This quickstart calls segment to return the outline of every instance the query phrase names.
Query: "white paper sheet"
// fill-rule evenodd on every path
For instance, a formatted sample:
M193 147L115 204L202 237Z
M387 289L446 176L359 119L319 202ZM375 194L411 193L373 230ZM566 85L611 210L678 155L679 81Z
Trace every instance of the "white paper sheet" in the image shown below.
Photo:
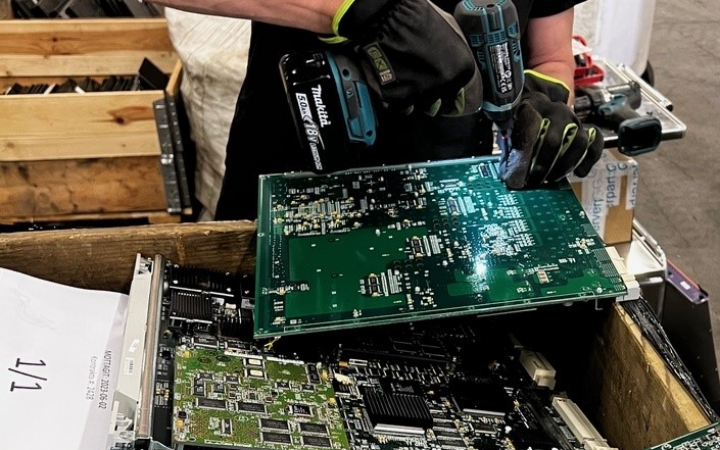
M96 450L104 447L111 422L112 398L115 387L128 299L122 294L78 289L49 282L0 268L0 428L2 432L2 449L11 450L49 448L57 450Z

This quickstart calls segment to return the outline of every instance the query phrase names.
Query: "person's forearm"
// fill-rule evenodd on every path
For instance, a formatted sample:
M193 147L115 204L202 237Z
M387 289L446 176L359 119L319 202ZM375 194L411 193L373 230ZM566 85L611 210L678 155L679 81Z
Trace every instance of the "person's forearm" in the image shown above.
M575 61L572 49L573 10L570 9L557 15L543 18L533 19L529 22L528 28L530 53L528 62L529 68L555 78L565 83L570 90L571 102L574 95L574 83Z
M333 17L344 0L201 0L153 0L153 3L172 8L199 13L248 19L278 25L303 29L323 34L331 34Z

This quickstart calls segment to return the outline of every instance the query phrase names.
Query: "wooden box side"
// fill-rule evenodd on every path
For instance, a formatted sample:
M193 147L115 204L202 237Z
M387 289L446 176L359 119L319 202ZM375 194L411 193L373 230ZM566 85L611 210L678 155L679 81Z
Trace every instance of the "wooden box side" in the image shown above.
M163 91L126 92L75 94L23 95L0 98L0 149L0 161L4 162L139 156L159 156L161 152L158 140L153 108L153 102L163 98Z
M129 292L135 258L138 252L149 257L159 253L178 264L237 273L253 273L255 257L255 227L253 223L240 221L155 225L98 229L27 232L0 234L0 266L45 279L82 288Z
M590 403L598 406L594 415L610 444L623 450L640 450L663 443L710 424L709 420L687 390L667 367L663 359L648 340L643 335L639 327L620 305L616 304L597 337L591 355L588 384L592 387Z
M78 19L74 20L14 20L0 21L0 74L5 77L93 76L102 75L130 75L137 72L144 58L148 58L166 73L171 73L178 59L170 39L166 19Z
M28 162L0 162L0 223L10 224L32 222L38 220L47 221L50 216L59 221L64 217L87 214L98 214L149 211L163 211L167 209L165 190L161 174L160 161L157 156L130 158L98 158L78 160L51 160Z

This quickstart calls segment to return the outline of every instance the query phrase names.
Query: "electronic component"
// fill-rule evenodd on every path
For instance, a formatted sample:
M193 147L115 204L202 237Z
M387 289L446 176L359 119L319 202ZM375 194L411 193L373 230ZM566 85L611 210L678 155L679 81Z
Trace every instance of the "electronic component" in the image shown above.
M652 447L647 450L692 450L700 448L707 450L716 450L720 449L720 423L716 423L693 432L673 440L669 442Z
M224 410L227 408L227 404L225 400L213 399L198 397L196 400L196 405L200 408L211 408Z
M571 400L567 398L557 396L552 398L552 405L567 426L578 441L584 446L585 450L618 450L610 448L606 441L576 404Z
M292 444L292 440L289 434L270 432L262 432L261 435L262 442L269 443L288 444L286 445Z
M298 450L302 449L355 450L392 448L465 450L470 447L480 450L612 450L577 407L549 387L553 370L550 362L531 353L514 337L522 328L509 329L507 324L514 323L525 316L501 317L480 323L476 318L430 321L333 335L332 339L313 334L264 342L224 335L221 325L227 305L237 305L236 297L241 288L227 290L228 283L210 284L206 273L184 273L157 257L150 278L141 264L133 292L150 291L147 316L154 319L131 321L143 329L150 322L144 345L157 350L142 352L132 346L137 334L131 332L128 352L136 352L144 367L154 367L154 371L141 371L140 384L144 394L135 403L137 414L129 414L121 402L116 404L117 414L114 450L124 449L136 439L149 440L171 450L200 450L212 448L271 450ZM191 320L208 316L207 301L211 305L207 330L200 333L190 326L170 327L179 310ZM432 255L438 242L418 236L423 255ZM173 307L173 291L199 295L182 296L182 308ZM413 245L411 235L406 244Z
M567 182L537 190L508 190L498 177L496 157L363 169L325 175L292 173L261 176L254 333L257 338L404 322L457 315L489 313L576 301L638 297L634 286L626 297L632 277L617 272L615 257L608 254Z
M198 328L207 331L212 323L213 306L210 298L202 295L202 293L173 290L170 295L171 309L170 316L171 322L171 326L179 328L188 324L197 324Z
M299 424L301 432L308 433L322 434L327 435L327 426L323 424L310 423L306 422L302 422Z
M507 411L512 410L512 400L504 389L503 386L491 380L478 378L471 379L458 377L451 380L450 387L454 397L462 411L471 414L482 416L489 416L504 417Z
M266 429L278 430L289 431L289 424L287 420L267 419L261 419L260 424L261 428Z
M302 435L302 445L304 446L324 448L332 448L331 440L325 437L311 436Z
M229 355L220 350L178 346L175 353L175 368L172 442L177 449L187 445L197 447L223 445L235 448L274 449L276 444L299 450L303 445L341 450L349 447L338 410L328 401L335 395L329 382L320 382L317 389L311 392L301 389L307 382L306 362L288 360L256 354ZM193 387L199 384L204 387L205 396L198 396ZM303 439L293 438L292 433L298 430ZM245 373L249 376L237 377L236 373Z
M548 388L551 390L555 389L556 379L555 381L556 371L543 355L539 353L526 350L522 350L520 354L520 362L535 383L539 386Z
M433 421L432 417L428 408L422 397L418 396L402 394L385 394L370 390L364 393L363 397L367 408L368 414L373 424L408 426L418 427L422 429L428 429L432 427Z

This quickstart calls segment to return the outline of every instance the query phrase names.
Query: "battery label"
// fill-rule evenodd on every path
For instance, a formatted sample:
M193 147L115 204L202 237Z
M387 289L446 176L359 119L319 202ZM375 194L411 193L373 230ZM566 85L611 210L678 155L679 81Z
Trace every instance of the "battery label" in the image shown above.
M320 134L319 128L313 117L308 96L303 93L297 93L295 94L299 112L302 119L305 135L313 160L316 170L322 171L323 169L322 159L320 153L321 149L325 150L323 144Z
M510 55L509 42L503 42L505 43L495 45L490 48L490 58L495 76L495 84L500 94L506 94L510 92L514 89L511 59Z

